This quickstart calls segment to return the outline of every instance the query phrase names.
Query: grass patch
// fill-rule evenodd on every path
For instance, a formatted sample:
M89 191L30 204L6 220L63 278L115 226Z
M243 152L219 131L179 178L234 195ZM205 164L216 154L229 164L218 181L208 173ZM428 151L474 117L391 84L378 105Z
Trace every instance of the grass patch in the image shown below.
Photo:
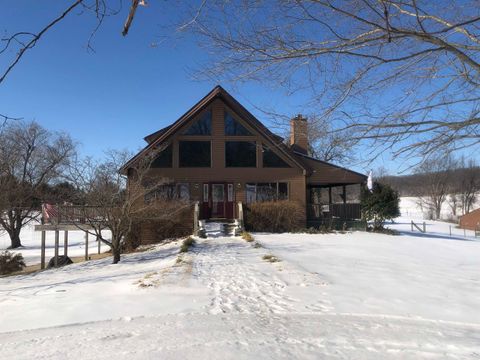
M244 240L248 242L252 242L254 241L254 237L248 232L244 231L245 232L242 232L241 236Z
M263 261L264 260L272 263L278 262L280 261L276 256L269 254L262 256Z
M195 240L191 237L187 237L183 242L180 248L180 252L183 253L188 252L189 248L195 244Z

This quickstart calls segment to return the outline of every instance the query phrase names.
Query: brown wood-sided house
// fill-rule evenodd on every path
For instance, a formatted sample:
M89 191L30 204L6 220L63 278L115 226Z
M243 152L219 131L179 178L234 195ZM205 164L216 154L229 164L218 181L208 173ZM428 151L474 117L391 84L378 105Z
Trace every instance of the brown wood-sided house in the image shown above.
M177 197L199 202L202 219L234 219L238 214L237 202L247 204L258 201L287 199L298 202L307 209L308 221L320 220L326 217L359 218L360 212L358 201L361 184L367 180L365 175L315 159L308 156L307 121L300 115L291 120L291 134L289 144L269 130L222 87L217 86L176 121L170 125L145 137L147 146L122 167L125 174L136 160L157 147L163 149L151 166L153 175L169 180L150 196L159 197Z

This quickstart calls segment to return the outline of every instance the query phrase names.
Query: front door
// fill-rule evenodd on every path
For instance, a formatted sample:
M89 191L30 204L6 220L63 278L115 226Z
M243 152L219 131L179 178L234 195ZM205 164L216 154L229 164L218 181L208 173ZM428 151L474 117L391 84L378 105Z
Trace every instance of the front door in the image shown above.
M224 218L225 216L225 184L212 184L212 189L211 193L212 201L211 216L214 218Z

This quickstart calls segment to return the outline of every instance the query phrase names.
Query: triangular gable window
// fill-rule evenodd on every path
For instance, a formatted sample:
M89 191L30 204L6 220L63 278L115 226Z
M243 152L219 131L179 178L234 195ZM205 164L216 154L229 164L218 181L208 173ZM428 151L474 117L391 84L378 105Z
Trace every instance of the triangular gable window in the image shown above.
M224 121L225 125L225 135L232 136L252 136L251 132L247 130L244 126L234 119L232 115L229 112L225 111Z
M209 110L204 113L203 113L201 117L182 133L185 135L211 135L212 119L212 112Z
M291 167L284 160L273 151L270 149L264 146L263 149L263 167L268 168L284 168Z

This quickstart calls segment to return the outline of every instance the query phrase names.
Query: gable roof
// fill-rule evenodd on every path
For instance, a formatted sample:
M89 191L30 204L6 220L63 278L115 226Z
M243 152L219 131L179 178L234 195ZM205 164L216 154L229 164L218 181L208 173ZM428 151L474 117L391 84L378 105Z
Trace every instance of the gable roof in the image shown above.
M283 138L274 134L224 89L218 85L191 108L172 124L160 130L149 135L144 138L149 144L125 164L121 167L120 172L125 173L128 168L139 158L147 153L157 145L164 141L213 102L215 99L220 98L245 121L255 130L261 134L274 145L281 152L300 168L308 172L308 167L301 161L294 154L283 142Z

